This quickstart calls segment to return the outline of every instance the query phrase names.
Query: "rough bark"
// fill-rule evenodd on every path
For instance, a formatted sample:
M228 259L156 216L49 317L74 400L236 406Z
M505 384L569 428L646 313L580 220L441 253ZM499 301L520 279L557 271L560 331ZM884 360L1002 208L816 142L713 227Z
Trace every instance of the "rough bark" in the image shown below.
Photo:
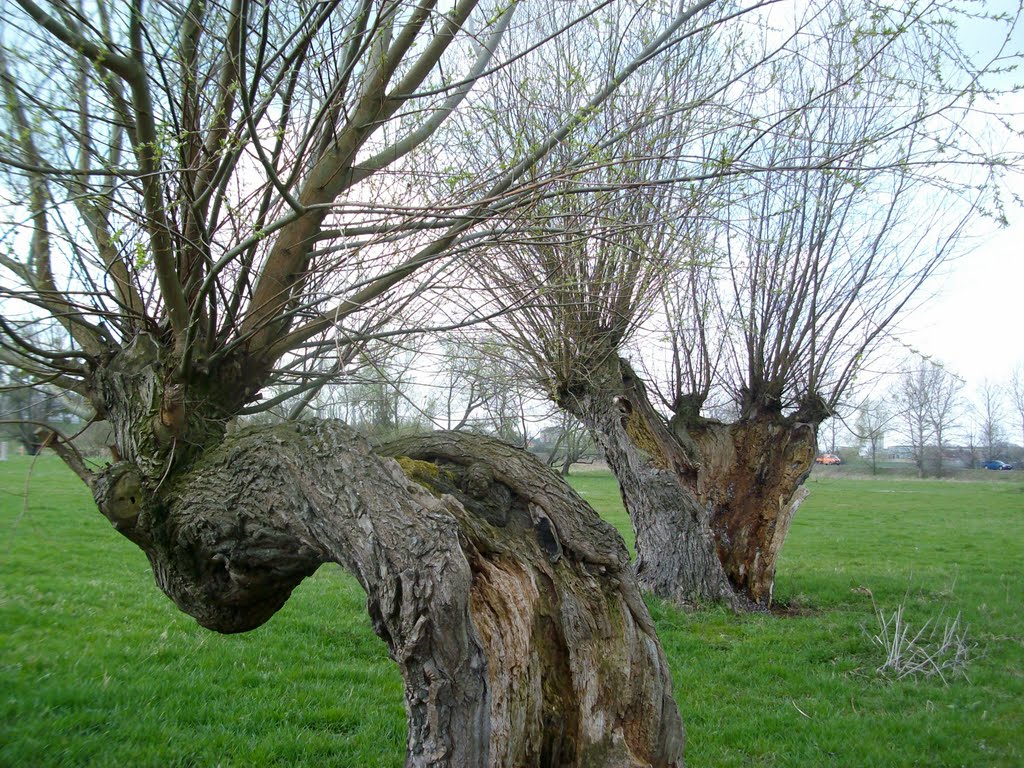
M695 473L690 473L684 480L697 498L711 510L711 523L720 559L734 588L758 606L768 607L772 602L777 561L795 513L808 494L803 484L813 466L817 443L815 425L778 413L751 415L731 424L694 420L688 425L674 424L676 431L684 429L699 458Z
M488 666L488 681L492 696L492 743L504 746L496 765L681 765L684 729L673 699L668 667L620 536L562 480L528 452L480 436L454 433L433 433L390 441L379 450L399 458L409 474L438 493L455 495L470 514L462 529L474 580L471 606L490 658L502 661Z
M731 424L711 422L692 415L667 422L652 406L642 383L627 362L610 354L604 364L593 369L589 378L557 393L559 402L587 425L601 444L610 468L615 473L636 534L637 574L644 589L685 606L718 601L737 609L765 608L771 604L777 560L794 515L807 493L803 486L816 454L816 431L814 425L777 413L758 412Z
M374 629L386 642L405 679L409 766L681 766L683 733L665 662L620 538L558 478L522 453L490 449L477 438L447 436L448 445L472 440L473 469L505 503L502 524L489 521L486 509L458 489L442 494L426 490L340 422L314 422L227 432L225 415L246 392L236 388L241 375L229 365L208 379L180 380L157 340L140 334L136 342L98 370L92 384L92 399L111 424L118 461L90 478L93 495L105 516L148 555L158 585L186 612L218 632L243 632L263 624L285 603L295 586L324 563L337 562L354 574L365 590Z
M664 419L652 408L642 384L625 362L610 354L603 366L593 367L587 380L564 388L557 394L560 405L570 411L589 428L604 451L606 461L616 477L636 535L636 575L643 588L656 595L685 606L721 602L738 609L746 603L729 582L717 552L711 526L710 510L696 498L682 479L694 471L693 460L685 448L668 429Z
M459 510L453 501L435 498L405 478L394 464L384 464L359 437L338 422L247 430L229 436L164 481L159 489L151 488L132 463L121 462L107 469L92 485L99 508L119 530L147 553L158 585L183 610L207 628L226 633L249 631L265 622L285 603L295 586L325 562L337 562L353 573L365 590L375 631L385 640L405 679L408 724L408 766L489 765L489 694L484 672L489 661L470 613L471 570L459 542Z

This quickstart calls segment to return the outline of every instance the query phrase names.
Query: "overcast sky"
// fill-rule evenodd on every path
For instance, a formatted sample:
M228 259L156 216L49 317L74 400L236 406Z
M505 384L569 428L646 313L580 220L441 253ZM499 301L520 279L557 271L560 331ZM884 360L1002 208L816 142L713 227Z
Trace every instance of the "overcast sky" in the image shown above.
M947 269L947 273L934 281L930 289L935 295L922 307L902 322L899 340L941 360L967 382L967 394L972 395L977 385L986 378L994 382L1006 382L1013 367L1024 362L1024 207L1006 195L1009 226L999 230L989 221L976 226L974 249ZM993 54L985 48L998 39L998 27L990 22L979 22L976 27L961 26L961 41L971 53ZM1017 116L1013 123L1018 131L1024 131L1024 93L1003 100L1004 108L1012 104ZM1007 0L989 0L983 6L988 13L1012 12L1018 3ZM1023 24L1014 30L1012 48L1017 55L1024 51L1024 28ZM1011 182L1011 191L1024 200L1024 176L1019 172ZM1002 79L1002 86L1024 83L1024 75L1019 68Z
M1005 381L1016 364L1024 362L1024 212L1015 211L1012 225L981 239L976 249L951 266L947 274L934 282L937 294L901 324L905 331L898 337L924 353L938 358L968 382L969 395L981 380Z

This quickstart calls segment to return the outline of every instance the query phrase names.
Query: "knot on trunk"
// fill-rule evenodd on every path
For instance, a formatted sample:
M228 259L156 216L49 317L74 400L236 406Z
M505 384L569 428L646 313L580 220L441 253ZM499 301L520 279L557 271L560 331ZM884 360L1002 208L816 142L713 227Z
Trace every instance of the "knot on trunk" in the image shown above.
M833 415L833 410L819 394L812 392L804 395L798 402L796 411L792 418L796 421L806 423L816 430L818 425Z
M556 562L562 557L562 547L554 525L542 509L535 504L529 504L529 509L537 536L538 543L551 562Z
M134 529L144 505L145 498L142 483L142 475L136 466L129 462L117 462L92 476L91 485L94 499L99 509L115 528L126 535Z

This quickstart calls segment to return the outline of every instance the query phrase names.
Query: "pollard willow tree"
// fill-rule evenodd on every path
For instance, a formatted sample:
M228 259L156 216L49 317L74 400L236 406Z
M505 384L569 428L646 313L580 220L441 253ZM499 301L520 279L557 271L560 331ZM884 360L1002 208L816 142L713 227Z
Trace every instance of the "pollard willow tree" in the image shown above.
M401 329L403 312L465 252L493 235L479 227L546 183L538 163L595 115L630 76L698 28L711 28L743 10L709 0L697 3L339 2L39 3L19 0L5 9L0 54L4 212L2 358L41 384L81 394L111 429L115 463L96 471L55 431L47 442L90 487L100 512L147 555L159 587L204 626L222 632L248 631L271 618L298 583L325 562L341 563L363 584L375 631L385 640L405 679L409 765L675 765L682 761L682 729L663 654L635 585L621 539L562 484L521 457L478 448L469 479L438 496L420 487L339 422L315 421L231 431L235 418L313 390L342 370L364 340ZM452 115L474 107L472 91L590 19L625 18L631 53L560 109L549 132L470 175L436 133ZM63 348L47 347L31 332L47 320L67 338ZM476 514L474 492L503 508L496 520ZM458 456L446 462L445 478L460 477Z
M518 244L504 246L488 283L528 307L502 321L508 338L558 403L581 418L600 440L637 533L637 573L646 589L686 604L721 601L736 607L767 607L772 599L776 563L815 457L818 425L832 414L867 359L937 268L954 253L967 221L981 210L996 162L966 133L982 73L997 66L1003 51L976 68L960 56L945 7L925 1L896 9L836 3L810 4L791 35L765 34L775 49L733 48L747 59L717 82L687 88L706 48L674 51L680 70L667 90L656 76L644 81L651 118L617 145L615 166L582 169L566 183L577 195L539 196ZM713 395L737 416L724 421L708 417L706 405ZM627 358L631 347L647 371L641 377ZM627 175L632 186L613 183Z
M622 412L623 365L619 350L652 307L670 270L669 239L696 235L708 180L723 175L707 157L719 153L710 127L727 112L745 114L747 103L722 104L725 92L734 94L748 64L735 55L733 35L719 35L706 28L669 53L657 69L646 70L617 93L609 108L594 116L573 141L545 159L559 183L537 191L530 204L504 219L507 235L468 275L480 293L517 309L492 325L514 352L524 376L532 378L549 397L594 433L617 476L637 535L637 571L643 584L658 595L681 599L699 592L717 600L731 595L697 505L665 482L629 433ZM596 80L624 54L619 19L550 48L545 79L526 80L511 70L488 95L492 111L501 118L479 133L487 138L484 157L502 154L510 143L531 143L550 128L550 117L535 105L565 103L581 85ZM656 584L655 539L666 536L683 543L688 561L705 563L697 584L687 583L688 573L678 572ZM577 147L585 148L586 166L574 162Z
M970 224L983 216L1002 220L998 188L1002 172L1020 164L1019 156L994 152L1002 125L997 90L985 91L1019 55L1008 42L1014 18L998 16L983 20L992 45L976 62L959 47L958 24L980 24L969 8L922 1L891 10L868 4L834 4L814 22L819 31L808 53L787 69L779 113L786 114L785 103L808 103L797 121L755 145L743 137L740 162L756 172L738 177L725 191L718 260L697 261L669 286L670 371L660 392L673 437L694 460L685 482L709 512L718 552L732 586L754 605L767 606L772 601L776 563L793 517L808 491L803 485L813 465L820 423L834 415L875 353L883 350L893 328L922 299L922 289L949 260L964 253ZM726 395L733 418L718 421L701 412L711 391Z

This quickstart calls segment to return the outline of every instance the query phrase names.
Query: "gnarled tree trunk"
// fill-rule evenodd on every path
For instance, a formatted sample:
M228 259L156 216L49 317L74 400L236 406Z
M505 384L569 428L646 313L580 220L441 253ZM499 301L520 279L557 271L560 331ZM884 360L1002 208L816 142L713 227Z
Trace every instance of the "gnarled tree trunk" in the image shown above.
M96 377L96 399L113 425L121 460L89 479L98 506L116 528L146 552L160 588L203 625L220 632L243 632L263 624L283 605L297 584L324 563L337 562L353 573L366 591L374 630L385 640L405 679L409 766L681 766L683 733L665 660L630 569L622 539L561 481L532 458L476 438L446 435L445 444L473 441L464 451L476 457L465 480L473 490L488 476L486 498L503 498L500 522L456 485L449 494L427 491L340 422L315 422L246 429L229 435L209 403L225 403L214 395L232 382L216 381L177 385L157 346L143 338Z
M591 509L567 484L528 452L475 434L431 433L388 442L379 451L398 457L407 473L437 493L454 495L469 513L461 528L475 581L471 598L472 614L488 649L488 681L491 692L492 743L503 751L493 756L495 765L621 766L682 764L683 729L672 695L667 665L620 535Z
M408 721L408 765L486 765L489 754L489 692L483 673L489 660L470 615L469 594L474 579L460 545L456 504L434 498L376 457L362 439L337 422L245 430L226 437L154 490L145 487L134 464L115 463L93 482L94 495L101 510L120 531L146 551L159 587L203 626L224 633L245 632L263 624L285 603L294 588L323 563L337 562L353 573L365 590L375 631L385 640L405 679Z
M698 499L711 510L711 523L720 559L733 587L758 606L767 607L772 601L777 561L795 513L809 492L803 484L812 468L816 452L816 430L813 424L777 413L750 416L730 424L699 420L685 427L677 421L675 430L684 429L699 458L696 473L686 477L688 486Z
M792 518L807 492L802 486L815 457L816 431L813 425L779 414L761 414L727 425L696 418L687 423L678 418L669 423L653 408L644 387L627 362L610 353L605 363L584 381L558 392L559 403L587 425L603 448L610 468L615 473L636 534L637 574L643 587L655 594L684 605L721 601L737 610L769 606L772 596L776 563Z
M57 443L53 446L90 485L99 510L149 557L160 588L202 625L219 632L245 632L264 624L288 599L293 589L322 563L337 562L352 572L365 590L374 630L387 644L406 684L409 766L599 767L682 765L683 731L666 662L636 583L623 539L560 479L530 455L483 437L453 434L433 437L448 451L432 450L444 466L401 459L409 474L340 422L305 422L228 432L225 419L252 395L244 362L225 361L212 373L181 378L173 357L155 338L142 334L96 371L91 384L95 409L111 423L119 461L95 474Z
M746 603L730 583L723 568L712 532L710 510L695 497L684 479L694 471L693 460L649 402L642 385L625 362L610 354L603 365L590 371L587 381L558 392L559 402L589 428L604 451L606 461L616 477L636 535L636 574L643 588L660 597L685 605L722 602L738 609Z

